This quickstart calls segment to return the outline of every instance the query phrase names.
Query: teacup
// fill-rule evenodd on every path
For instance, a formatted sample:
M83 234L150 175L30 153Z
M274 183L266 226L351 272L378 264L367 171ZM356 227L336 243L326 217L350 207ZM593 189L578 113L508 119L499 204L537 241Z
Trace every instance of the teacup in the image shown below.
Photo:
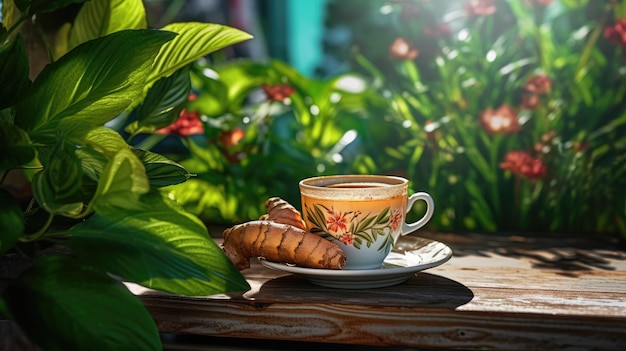
M432 217L434 210L434 201L428 193L418 192L408 197L408 180L400 177L377 175L336 175L315 177L302 180L299 184L302 204L302 213L308 230L338 244L345 251L347 258L344 269L376 269L380 267L400 236L408 234L424 226ZM406 215L418 199L426 202L426 211L422 218L410 224L406 224Z

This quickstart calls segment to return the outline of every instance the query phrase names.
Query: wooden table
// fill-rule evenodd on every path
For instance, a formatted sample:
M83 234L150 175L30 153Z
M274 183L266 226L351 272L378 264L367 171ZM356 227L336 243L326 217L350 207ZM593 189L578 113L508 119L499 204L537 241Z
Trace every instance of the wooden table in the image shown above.
M531 236L496 234L453 234L420 232L416 234L446 243L454 250L454 256L445 264L417 274L403 284L379 289L347 290L319 287L297 276L265 268L254 260L251 268L243 272L253 289L245 293L193 298L143 292L142 299L164 333L295 341L428 348L539 350L626 350L626 248L623 241L591 235L580 237Z

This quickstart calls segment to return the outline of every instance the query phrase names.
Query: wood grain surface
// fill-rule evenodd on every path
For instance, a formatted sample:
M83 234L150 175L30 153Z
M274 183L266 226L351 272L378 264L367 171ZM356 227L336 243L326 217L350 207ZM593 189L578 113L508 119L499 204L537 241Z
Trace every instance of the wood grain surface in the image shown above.
M444 242L454 249L454 257L444 265L418 273L403 284L377 289L348 290L319 287L298 276L268 269L253 260L252 268L242 271L253 289L247 292L194 298L168 295L132 287L140 296L164 333L331 343L414 347L428 349L568 350L626 350L626 254L623 241L604 237L549 237L520 235L419 233L419 235Z

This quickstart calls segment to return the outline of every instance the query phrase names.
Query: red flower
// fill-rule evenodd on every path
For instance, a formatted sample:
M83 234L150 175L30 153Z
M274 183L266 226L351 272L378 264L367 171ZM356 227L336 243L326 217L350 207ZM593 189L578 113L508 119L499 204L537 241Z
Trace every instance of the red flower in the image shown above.
M196 134L200 134L204 133L204 126L201 120L198 112L189 112L184 109L180 113L178 119L173 123L168 126L155 131L155 133L160 134L171 134L180 136L184 137Z
M399 60L413 60L419 55L419 51L410 43L406 40L402 38L396 38L389 48L389 52L392 57Z
M543 95L549 93L552 83L551 79L545 75L536 75L529 78L524 85L523 88L527 91L534 94Z
M396 231L400 226L402 222L402 214L399 210L395 209L392 212L390 220L390 224L392 231Z
M619 45L626 46L626 18L620 18L615 25L604 28L604 37L610 41Z
M241 128L236 128L231 131L222 131L218 137L218 139L225 148L229 148L238 144L243 138L245 134Z
M352 233L345 233L339 237L339 239L343 244L347 245L351 245L353 244L353 240L354 238Z
M295 89L291 86L287 84L279 84L271 86L266 84L261 85L261 87L270 101L276 101L281 102L290 96L295 92Z
M341 214L341 212L335 212L332 210L327 211L329 216L326 221L328 225L328 229L333 232L337 233L340 229L345 232L347 229L348 219L346 218L346 214Z
M510 151L506 154L502 163L500 163L500 168L511 172L511 173L532 179L538 179L544 176L547 172L547 168L545 164L543 164L542 160L534 158L527 152L523 151Z
M466 12L469 16L486 16L491 15L495 13L497 9L497 7L494 0L471 0L466 3L464 7Z
M539 95L531 93L524 93L522 96L522 100L521 107L525 109L531 109L529 110L535 109L538 107L541 101Z
M496 110L488 109L481 113L480 120L481 123L486 132L491 135L498 134L511 134L517 132L520 128L519 122L517 116L517 111L505 103Z

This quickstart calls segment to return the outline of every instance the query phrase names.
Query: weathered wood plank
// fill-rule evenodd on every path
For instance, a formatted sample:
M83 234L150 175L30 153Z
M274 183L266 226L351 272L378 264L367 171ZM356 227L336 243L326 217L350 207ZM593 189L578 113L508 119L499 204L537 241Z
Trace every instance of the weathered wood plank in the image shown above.
M626 348L626 254L618 243L598 241L592 245L587 239L557 240L553 238L493 237L474 235L434 234L430 238L443 241L445 236L456 255L446 264L416 275L403 284L386 288L359 290L340 290L316 286L297 276L268 269L256 262L244 274L253 288L246 293L193 298L167 295L149 291L138 292L163 332L217 336L368 345L389 345L426 348L529 350L563 349L568 350L621 350Z
M337 304L272 304L216 301L212 300L202 302L161 298L144 298L145 303L156 320L161 331L172 333L317 342L374 345L399 345L426 348L441 348L535 350L563 349L572 350L622 350L626 342L626 318L610 320L588 317L583 321L566 316L539 314L464 312L443 309L360 306Z

